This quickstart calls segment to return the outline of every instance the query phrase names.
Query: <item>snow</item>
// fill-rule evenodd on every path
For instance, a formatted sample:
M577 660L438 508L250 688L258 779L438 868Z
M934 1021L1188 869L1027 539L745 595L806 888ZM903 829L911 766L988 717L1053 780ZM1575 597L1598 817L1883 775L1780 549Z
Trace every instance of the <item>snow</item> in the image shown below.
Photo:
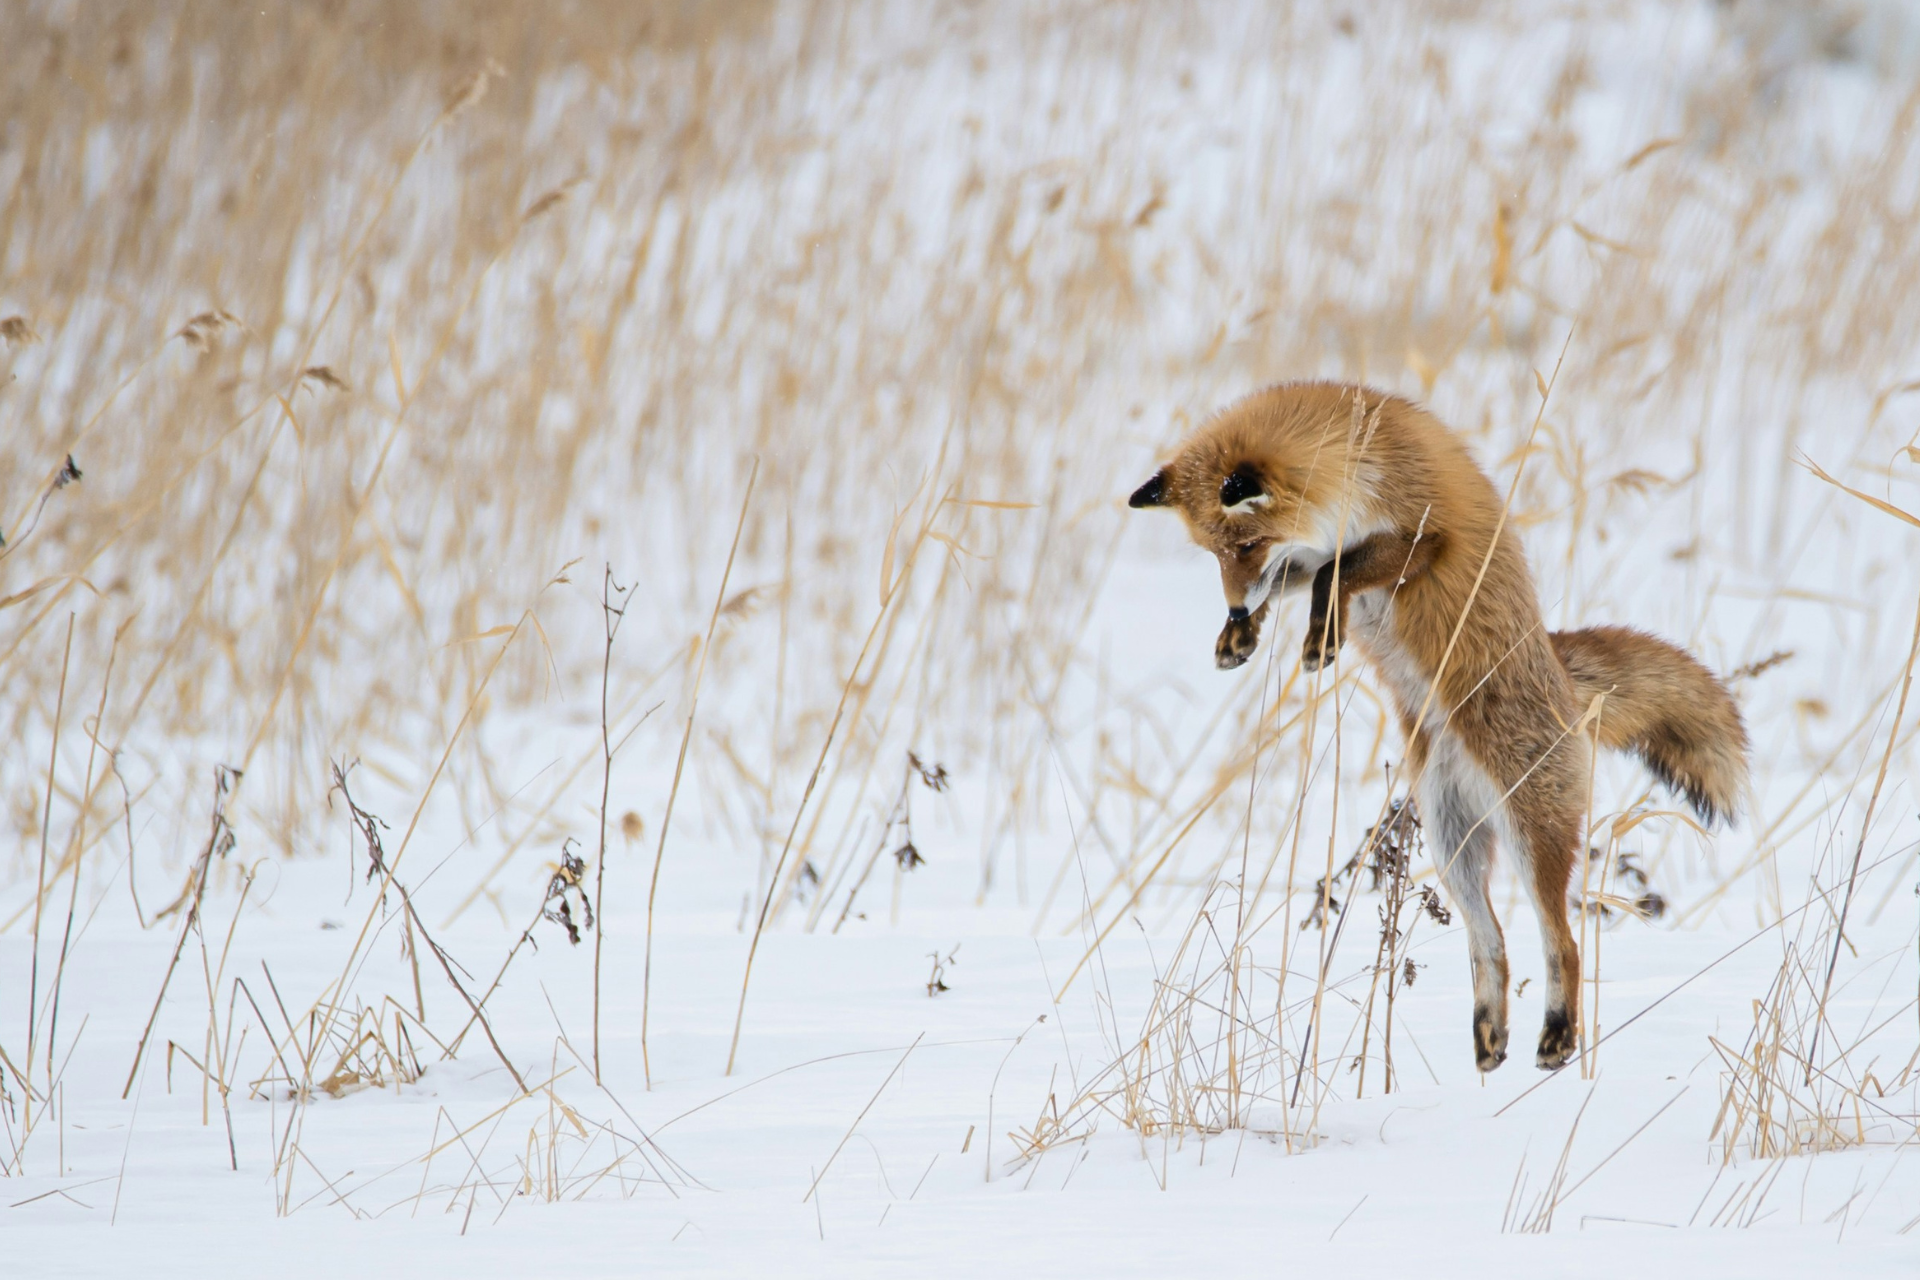
M1415 1067L1403 1092L1328 1105L1311 1149L1295 1153L1257 1131L1146 1141L1118 1126L1019 1166L1004 1131L1029 1125L1050 1091L1105 1060L1086 999L1051 1000L1049 985L1078 957L1073 943L987 932L964 916L859 939L776 934L765 943L737 1076L721 1076L743 943L729 932L675 932L657 939L653 1090L638 1070L637 993L625 980L612 988L606 1093L555 1039L581 1046L589 1011L582 955L552 940L498 998L495 1020L532 1083L571 1068L555 1089L585 1120L649 1135L686 1177L606 1182L557 1204L507 1190L552 1119L537 1096L422 1167L433 1140L491 1115L512 1092L484 1052L430 1066L417 1085L321 1098L306 1115L291 1215L276 1218L269 1169L285 1103L235 1101L236 1172L229 1171L223 1126L202 1124L197 1072L176 1062L170 1093L162 1054L148 1062L134 1102L114 1100L149 991L114 975L156 971L165 942L150 935L95 937L68 981L88 994L88 1024L65 1087L78 1099L61 1139L68 1175L37 1167L8 1183L9 1204L68 1189L7 1211L10 1266L29 1276L121 1274L134 1258L151 1275L405 1273L616 1275L644 1266L679 1274L874 1274L904 1267L935 1275L976 1275L1001 1267L1267 1275L1282 1267L1420 1268L1442 1274L1536 1262L1573 1275L1616 1275L1624 1265L1777 1275L1805 1265L1865 1275L1912 1275L1914 1239L1892 1233L1920 1207L1920 1169L1883 1148L1725 1167L1703 1141L1719 1100L1705 1033L1732 1030L1775 959L1765 938L1671 997L1608 1046L1596 1081L1508 1067L1481 1082L1467 1049L1465 951L1457 930L1431 936L1419 953L1430 966L1401 1011L1433 1073ZM319 930L283 883L268 918L241 925L228 964L250 978L265 958L289 1000L334 976L340 932ZM1608 1008L1637 1012L1724 951L1721 936L1641 930L1609 960ZM1501 1233L1518 1178L1537 1190L1566 1146L1573 1190L1546 1236ZM1108 945L1105 984L1137 1003L1153 972L1143 940ZM947 993L927 996L930 938L954 958ZM637 938L609 944L608 969L630 975L637 966ZM502 1181L496 1190L449 1194L476 1163ZM608 1161L572 1142L561 1153L584 1174ZM364 981L404 983L403 966L389 953ZM1739 1189L1771 1174L1767 1195L1739 1212ZM475 929L459 949L477 955L498 935ZM1733 1203L1742 1227L1707 1225ZM1515 1002L1520 1022L1537 1010L1537 992ZM429 1011L444 1011L450 992L428 988ZM336 905L317 882L302 899Z

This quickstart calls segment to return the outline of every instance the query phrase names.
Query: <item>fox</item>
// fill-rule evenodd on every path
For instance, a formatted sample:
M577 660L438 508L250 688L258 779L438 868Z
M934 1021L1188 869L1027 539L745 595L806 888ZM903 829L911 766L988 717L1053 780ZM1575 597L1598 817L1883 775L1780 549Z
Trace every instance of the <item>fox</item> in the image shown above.
M1218 668L1238 668L1255 652L1264 618L1279 598L1302 589L1310 594L1301 666L1311 673L1333 664L1350 637L1390 695L1406 745L1404 769L1440 880L1464 918L1473 976L1472 1040L1477 1070L1490 1073L1507 1058L1509 962L1488 887L1496 848L1508 856L1542 924L1548 999L1534 1061L1542 1070L1558 1070L1575 1054L1579 1033L1580 954L1568 918L1569 879L1582 847L1594 746L1635 755L1657 780L1684 799L1707 829L1734 821L1748 792L1748 733L1727 685L1685 650L1646 632L1612 624L1549 633L1523 549L1504 518L1504 503L1461 439L1420 404L1360 385L1295 381L1256 391L1212 416L1128 499L1132 509L1170 508L1181 516L1193 541L1218 559L1228 612L1214 649Z

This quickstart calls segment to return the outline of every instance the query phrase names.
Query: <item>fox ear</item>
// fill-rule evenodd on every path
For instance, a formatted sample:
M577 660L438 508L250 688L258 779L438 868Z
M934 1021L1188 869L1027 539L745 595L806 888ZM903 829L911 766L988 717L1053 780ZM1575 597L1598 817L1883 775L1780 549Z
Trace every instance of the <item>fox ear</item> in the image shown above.
M1242 463L1229 474L1222 483L1220 490L1220 501L1223 508L1229 512L1247 512L1264 505L1269 500L1257 469L1250 463Z
M1129 499L1129 506L1135 509L1167 506L1167 483L1168 477L1166 469L1162 468L1132 493Z

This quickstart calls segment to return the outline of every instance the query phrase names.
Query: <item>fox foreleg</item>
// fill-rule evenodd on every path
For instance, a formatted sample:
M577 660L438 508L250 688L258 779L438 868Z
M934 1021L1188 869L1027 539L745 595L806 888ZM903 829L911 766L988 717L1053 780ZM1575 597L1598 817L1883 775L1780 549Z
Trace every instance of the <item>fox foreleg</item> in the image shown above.
M1394 531L1374 534L1349 547L1318 569L1312 587L1309 621L1302 652L1302 666L1311 673L1331 664L1342 646L1350 597L1356 593L1383 588L1395 589L1428 571L1440 549L1440 538L1432 532L1409 533Z

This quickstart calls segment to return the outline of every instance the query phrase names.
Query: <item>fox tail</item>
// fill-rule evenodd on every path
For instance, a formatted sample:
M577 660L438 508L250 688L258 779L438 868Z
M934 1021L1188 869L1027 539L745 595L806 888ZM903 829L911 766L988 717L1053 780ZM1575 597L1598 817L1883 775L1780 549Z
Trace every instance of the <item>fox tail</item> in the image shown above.
M1733 820L1748 789L1748 739L1739 711L1725 685L1690 654L1650 634L1623 627L1605 626L1551 634L1551 643L1572 680L1583 711L1597 694L1605 695L1597 733L1602 746L1635 754L1656 778L1685 799L1706 825Z

